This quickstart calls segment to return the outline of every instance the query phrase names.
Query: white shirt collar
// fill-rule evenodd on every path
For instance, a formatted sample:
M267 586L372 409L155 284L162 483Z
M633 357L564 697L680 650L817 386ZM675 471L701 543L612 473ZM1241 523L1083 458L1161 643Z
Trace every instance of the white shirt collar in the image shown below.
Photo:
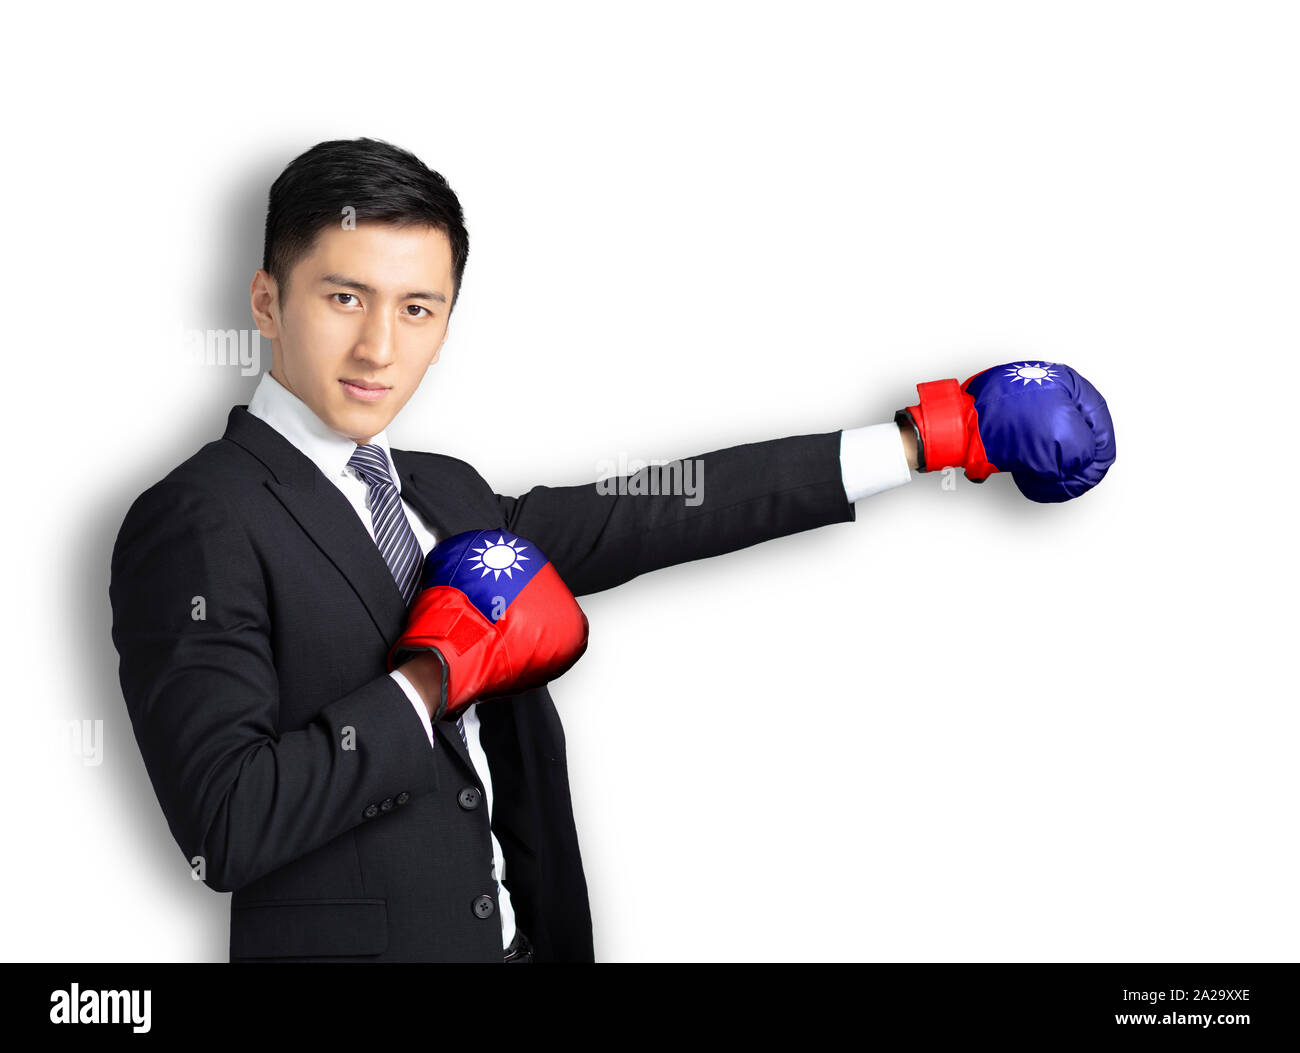
M347 465L358 445L354 440L331 429L319 419L309 406L277 381L268 370L261 378L248 406L248 412L267 423L313 462L329 480L357 474ZM371 444L381 447L389 463L391 476L399 494L401 490L401 481L394 464L385 430L371 439Z

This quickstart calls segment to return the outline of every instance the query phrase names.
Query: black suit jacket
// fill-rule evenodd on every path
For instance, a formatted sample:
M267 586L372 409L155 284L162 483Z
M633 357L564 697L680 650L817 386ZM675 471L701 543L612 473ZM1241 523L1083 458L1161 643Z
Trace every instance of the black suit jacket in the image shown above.
M122 690L147 770L173 837L213 890L231 891L230 960L500 961L502 949L486 802L454 723L437 722L433 751L409 699L386 673L386 654L406 623L403 600L375 544L340 490L274 429L239 406L232 409L224 438L208 444L134 501L119 532L112 557L110 595ZM741 548L808 528L856 518L842 486L838 431L743 445L702 455L703 501L691 507L680 495L601 494L596 486L536 487L519 497L499 496L468 463L448 456L393 450L404 497L442 537L481 527L504 527L537 544L576 596L608 589L648 571ZM505 855L504 883L539 961L593 961L592 924L568 786L564 732L546 687L478 706L494 790L492 825Z

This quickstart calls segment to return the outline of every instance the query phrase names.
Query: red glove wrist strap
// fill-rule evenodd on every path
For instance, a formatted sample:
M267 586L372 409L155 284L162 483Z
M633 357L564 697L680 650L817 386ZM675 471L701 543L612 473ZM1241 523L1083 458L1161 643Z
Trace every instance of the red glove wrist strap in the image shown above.
M955 378L917 384L919 404L907 408L915 423L925 450L925 471L932 471L947 467L964 468L968 477L980 482L998 469L988 461L979 435L977 415L973 400Z

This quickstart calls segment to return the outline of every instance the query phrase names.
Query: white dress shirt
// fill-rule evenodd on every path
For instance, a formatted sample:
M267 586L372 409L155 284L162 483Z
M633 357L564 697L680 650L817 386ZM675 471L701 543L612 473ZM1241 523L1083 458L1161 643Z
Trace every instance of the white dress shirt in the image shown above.
M358 444L326 426L305 403L274 379L269 371L262 376L247 410L273 428L307 457L346 497L373 540L374 535L369 506L369 486L348 463ZM840 460L846 498L852 502L910 481L911 475L899 429L894 422L844 430L841 435ZM493 804L492 782L487 758L481 744L476 704L472 704L461 713L470 757L484 787L490 823ZM505 876L503 852L492 832L493 877L497 882L503 944L507 948L515 936L515 918L508 891L499 881ZM425 729L431 748L436 748L431 721L424 702L408 679L398 669L389 674L406 694ZM426 555L438 541L433 529L403 500L402 508L422 550ZM400 496L401 481L392 460L385 431L369 441L383 449L390 466L390 474Z

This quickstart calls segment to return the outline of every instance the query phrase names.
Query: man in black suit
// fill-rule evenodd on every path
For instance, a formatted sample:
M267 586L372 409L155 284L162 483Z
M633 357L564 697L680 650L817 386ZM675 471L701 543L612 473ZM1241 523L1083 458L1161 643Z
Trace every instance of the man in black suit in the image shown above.
M199 877L215 890L231 892L231 961L592 961L591 917L569 794L563 728L546 686L472 705L456 720L437 720L438 670L426 654L389 671L387 654L407 623L407 605L384 545L395 522L371 519L390 485L422 558L441 539L479 528L510 530L539 547L575 596L596 593L647 572L855 517L854 500L907 481L918 460L914 430L894 423L743 445L694 458L704 499L690 502L673 493L674 465L644 468L638 485L536 486L521 497L501 496L464 460L390 448L384 431L438 358L461 284L469 244L459 203L445 181L404 150L372 140L321 143L291 163L270 190L264 261L249 290L258 328L272 342L273 362L248 405L232 408L224 437L205 446L133 502L114 547L110 590L122 688L146 767L172 834ZM357 451L373 453L381 478L360 470Z

